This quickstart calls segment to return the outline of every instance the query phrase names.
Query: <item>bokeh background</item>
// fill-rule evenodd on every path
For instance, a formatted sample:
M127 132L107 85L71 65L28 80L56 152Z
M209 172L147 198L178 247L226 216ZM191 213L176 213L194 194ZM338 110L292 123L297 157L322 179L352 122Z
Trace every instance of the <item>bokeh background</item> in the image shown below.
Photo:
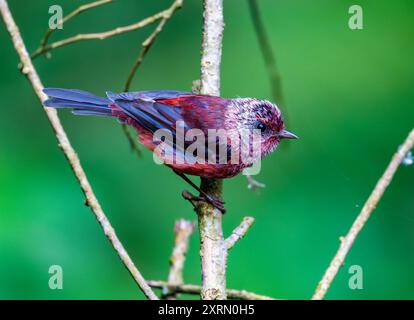
M394 152L414 125L414 2L409 0L387 1L356 1L364 8L364 30L352 32L348 27L348 9L355 1L260 0L263 17L278 63L289 114L289 128L300 136L300 140L288 143L263 161L261 174L257 178L268 186L258 194L248 191L243 175L225 182L225 196L228 212L224 220L225 233L229 234L245 215L255 216L256 223L247 236L230 253L228 267L228 286L288 299L305 299L310 297L339 244L338 238L346 233ZM139 299L143 297L107 241L90 210L84 206L84 198L74 177L60 150L42 109L29 84L16 70L18 60L2 23L0 29L0 299ZM196 219L192 207L180 197L181 190L188 187L168 169L154 164L150 153L145 151L141 160L133 154L117 122L110 119L72 116L66 109L59 114L101 203L134 261L147 279L165 279L168 272L168 260L172 247L174 221L179 218ZM414 299L414 170L413 166L400 168L376 211L358 238L327 297L331 299ZM50 61L40 56L35 63L45 86L77 88L102 94L107 90L120 91L143 41L153 29L153 25L141 30L102 41L83 42L55 50ZM199 78L199 59L202 9L200 0L185 0L183 8L170 20L138 72L132 90L165 89L190 90L192 80ZM225 29L222 70L222 94L227 97L248 96L271 99L269 82L249 14L247 0L226 0L225 5ZM170 5L171 0L150 1L120 0L77 17L53 35L52 41L82 32L98 32L133 23ZM10 0L9 4L30 51L35 50L47 27L49 5L60 4L66 14L86 1L34 1ZM200 283L198 233L192 237L185 272L185 282ZM64 273L63 290L50 290L48 268L55 264L61 265ZM359 264L363 269L363 290L350 290L348 267Z

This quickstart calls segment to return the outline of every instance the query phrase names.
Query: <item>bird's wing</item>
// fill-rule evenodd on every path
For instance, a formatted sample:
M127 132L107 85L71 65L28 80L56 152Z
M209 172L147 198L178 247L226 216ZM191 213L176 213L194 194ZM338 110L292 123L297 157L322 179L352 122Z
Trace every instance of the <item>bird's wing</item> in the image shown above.
M180 108L152 101L148 101L137 99L132 101L130 100L116 99L114 102L116 106L128 116L137 122L139 125L152 133L160 129L165 129L175 131L177 122L180 121L184 122L182 117ZM189 130L187 126L185 130Z
M175 130L175 125L178 120L185 123L184 129L199 129L206 133L208 129L220 129L224 128L224 114L228 101L227 99L205 95L198 95L187 92L174 91L168 90L160 91L146 91L122 93L118 94L107 91L108 98L122 109L125 113L136 121L142 126L148 130L154 132L159 129L164 129Z
M152 133L162 129L167 130L171 133L172 141L163 141L171 144L177 155L185 157L189 156L184 152L195 140L200 141L199 136L203 135L204 141L204 154L197 154L196 157L201 157L206 160L213 154L218 154L217 150L211 150L211 139L208 134L208 129L222 129L224 121L222 104L225 100L217 97L194 95L189 93L186 95L178 95L178 92L164 91L160 94L158 90L157 99L154 92L152 100L147 93L146 99L137 98L137 93L115 94L108 94L108 98L114 102L118 108L144 128ZM193 141L187 141L184 139L190 129L199 129L193 132ZM229 148L227 144L223 145L219 144L217 148L230 152Z
M171 90L161 90L155 91L143 91L131 92L119 93L119 94L111 92L107 92L108 98L112 100L121 99L130 100L132 101L137 99L141 100L150 101L155 101L180 97L194 95L190 92L186 92Z

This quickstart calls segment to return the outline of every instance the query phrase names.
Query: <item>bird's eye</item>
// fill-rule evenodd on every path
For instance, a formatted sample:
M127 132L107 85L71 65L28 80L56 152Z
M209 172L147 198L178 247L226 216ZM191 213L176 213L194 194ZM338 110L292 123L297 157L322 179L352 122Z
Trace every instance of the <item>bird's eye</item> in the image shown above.
M264 132L267 128L267 126L262 122L258 122L256 126L256 129L261 130L261 132Z

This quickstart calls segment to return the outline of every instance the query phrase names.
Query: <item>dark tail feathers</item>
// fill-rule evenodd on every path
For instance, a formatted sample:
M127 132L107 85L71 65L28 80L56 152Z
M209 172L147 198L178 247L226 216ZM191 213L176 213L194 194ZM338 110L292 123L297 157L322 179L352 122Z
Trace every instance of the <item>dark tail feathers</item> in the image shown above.
M112 114L111 108L108 105L112 102L109 99L101 97L96 96L88 92L74 89L48 88L44 88L44 93L49 96L49 99L44 102L44 106L48 107L59 108L71 108L74 110L72 112L77 115L90 115L111 116Z

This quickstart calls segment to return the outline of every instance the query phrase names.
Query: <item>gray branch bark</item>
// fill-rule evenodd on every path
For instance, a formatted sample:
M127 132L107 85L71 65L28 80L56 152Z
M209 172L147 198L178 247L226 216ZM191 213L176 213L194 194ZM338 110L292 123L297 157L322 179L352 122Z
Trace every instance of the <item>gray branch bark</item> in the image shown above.
M117 236L114 229L110 223L97 199L84 171L77 154L72 146L68 137L62 125L55 109L49 108L43 108L46 114L57 138L58 144L68 161L74 173L85 196L87 205L91 208L103 231L111 243L123 263L147 298L154 300L158 300L158 298L143 277L135 265ZM9 9L7 2L4 0L0 0L0 12L11 38L16 51L20 59L22 67L22 72L26 75L41 103L43 103L48 98L43 92L44 87L28 53L18 28Z
M202 283L201 298L205 300L221 300L227 298L226 289L226 275L227 249L225 241L223 237L222 222L222 213L211 205L206 203L202 203L196 207L198 215L198 220L200 235L200 249L202 276ZM201 75L200 82L202 94L216 95L220 95L220 71L223 33L224 26L223 9L223 0L204 0L203 38L201 52ZM201 179L201 189L207 193L218 198L222 198L222 180Z

